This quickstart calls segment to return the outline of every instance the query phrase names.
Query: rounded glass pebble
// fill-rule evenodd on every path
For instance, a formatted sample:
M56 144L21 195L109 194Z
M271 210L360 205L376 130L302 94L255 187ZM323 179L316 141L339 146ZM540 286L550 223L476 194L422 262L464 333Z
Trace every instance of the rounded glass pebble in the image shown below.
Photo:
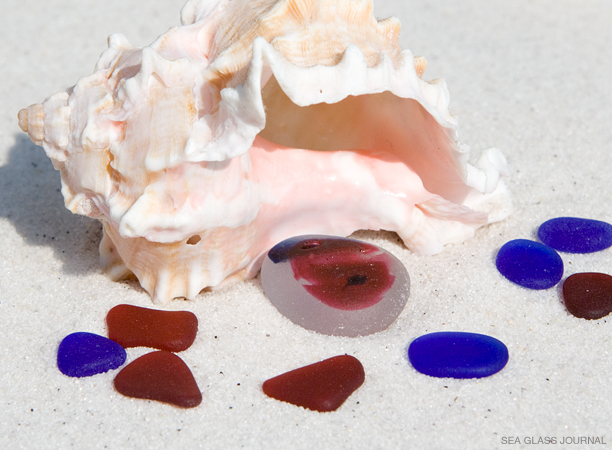
M109 338L126 348L145 346L173 352L181 352L190 347L195 339L198 327L197 317L190 311L175 311L157 310L124 304L116 306L109 311L106 318Z
M480 378L492 375L504 368L509 359L508 350L505 344L495 338L481 334L461 332L436 332L419 337L410 344L408 351L408 359L417 371L426 375L441 378Z
M125 349L115 342L105 337L91 333L83 332L78 332L66 336L59 345L57 359L57 364L60 371L67 376L76 377L86 377L106 372L119 367L126 361L126 353Z
M592 320L598 319L606 316L612 312L612 276L602 273L577 273L570 276L566 279L563 285L563 296L565 305L568 311L576 317Z
M612 225L602 221L571 217L560 217L546 221L538 228L538 238L545 244L559 251L571 253L590 253L603 250L612 246Z
M381 331L389 327L401 313L409 296L409 276L403 264L388 252L374 245L351 239L320 235L308 235L287 239L271 249L265 259L261 271L261 280L265 294L279 311L293 322L307 329L328 335L353 336L367 335Z
M517 239L508 242L502 246L497 255L496 265L500 273L511 281L524 287L532 289L547 289L554 286L561 280L563 273L563 261L555 250L541 243L523 239Z

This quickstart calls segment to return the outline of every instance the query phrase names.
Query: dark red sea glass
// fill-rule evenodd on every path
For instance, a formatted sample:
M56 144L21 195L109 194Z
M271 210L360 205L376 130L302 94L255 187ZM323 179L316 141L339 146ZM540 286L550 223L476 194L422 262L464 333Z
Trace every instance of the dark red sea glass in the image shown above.
M108 313L106 318L109 338L125 348L134 347L149 347L172 352L179 352L191 347L197 333L198 325L197 317L189 311L172 311L156 310L123 304L114 307Z
M563 285L563 292L564 302L567 309L571 314L579 318L583 318L592 320L601 318L608 315L612 310L612 276L602 273L577 273L570 276L566 279Z
M291 264L296 280L305 280L304 288L312 295L327 305L340 310L361 310L372 306L380 301L393 284L395 277L389 273L389 268L392 264L390 256L371 244L347 239L310 239L296 245L289 252Z
M334 411L340 407L350 395L362 385L365 377L364 369L359 360L352 356L346 355L341 355L285 373L264 382L263 387L264 393L272 398L316 411L323 412Z
M164 351L156 351L144 355L134 361L121 370L114 380L114 384L117 391L126 396L163 402L186 408L198 407L202 400L202 396L197 384L188 366L175 354Z

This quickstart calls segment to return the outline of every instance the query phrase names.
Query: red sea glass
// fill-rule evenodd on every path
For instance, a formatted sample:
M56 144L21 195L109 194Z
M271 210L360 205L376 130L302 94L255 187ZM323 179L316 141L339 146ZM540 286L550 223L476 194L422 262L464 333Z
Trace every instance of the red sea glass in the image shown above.
M172 353L163 351L156 351L144 355L134 361L121 370L114 380L114 384L117 391L126 396L163 402L186 408L198 407L202 400L202 396L197 384L189 368L179 357Z
M191 346L197 333L198 325L197 317L189 311L170 311L156 310L123 304L111 308L106 318L108 329L109 338L125 348L134 347L149 347L172 352L180 352Z
M297 236L281 242L271 249L264 261L261 273L261 279L264 292L277 309L293 322L307 329L328 335L359 336L375 333L388 328L400 314L408 300L410 282L408 274L402 263L390 253L374 245L356 240L322 235Z
M265 381L263 385L263 390L266 395L275 399L316 411L323 412L334 411L340 407L352 393L362 385L365 378L364 368L357 358L347 355L341 355L324 360L317 363L296 369Z
M307 239L300 244L292 247L289 253L290 261L294 276L298 280L303 280L303 287L313 296L325 304L334 308L348 311L365 309L379 303L393 284L395 277L390 273L389 268L393 262L387 253L381 251L376 246L362 242L346 239Z
M563 284L563 292L564 302L567 309L574 316L591 320L598 319L606 316L612 312L612 276L602 273L577 273L568 277Z

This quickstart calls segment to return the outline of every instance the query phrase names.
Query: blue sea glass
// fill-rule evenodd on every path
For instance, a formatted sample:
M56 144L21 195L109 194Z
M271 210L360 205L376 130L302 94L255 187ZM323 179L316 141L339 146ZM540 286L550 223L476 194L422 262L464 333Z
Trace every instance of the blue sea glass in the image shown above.
M462 332L437 332L424 335L414 340L410 345L408 351L409 361L418 372L431 376L441 378L481 378L495 374L505 367L509 358L508 350L505 344L495 338L481 334Z
M67 376L76 377L86 377L106 372L119 367L126 361L126 353L125 349L115 342L102 336L85 332L78 332L69 335L64 338L59 346L57 358L57 364L60 371Z
M602 221L571 217L560 217L546 221L539 227L538 234L538 238L545 244L559 251L570 253L590 253L603 250L612 246L612 225Z
M511 281L524 287L532 289L547 289L555 285L561 280L563 273L563 261L555 250L541 243L523 239L517 239L508 242L502 246L497 255L496 265L500 273Z

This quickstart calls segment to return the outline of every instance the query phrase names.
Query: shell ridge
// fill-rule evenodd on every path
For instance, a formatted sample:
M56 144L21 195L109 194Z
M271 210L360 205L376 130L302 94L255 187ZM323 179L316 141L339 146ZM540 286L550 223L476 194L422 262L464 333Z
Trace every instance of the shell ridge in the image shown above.
M221 90L220 95L221 99L217 112L211 117L204 117L199 120L201 128L195 131L204 134L211 133L210 140L202 146L202 139L198 139L199 135L189 137L186 152L187 160L195 162L208 161L220 161L239 156L247 152L251 147L256 135L264 128L266 117L261 95L262 75L265 71L261 47L268 44L264 39L258 36L255 40L253 47L253 55L247 77L244 83L236 87L227 87Z
M492 193L498 184L502 175L508 175L508 169L506 159L500 150L496 148L491 148L482 152L475 165L467 164L467 171L466 184L476 189L484 194Z
M180 20L182 25L189 25L208 17L223 7L227 0L209 0L205 1L201 0L188 0L182 8L180 12Z
M66 92L58 92L50 97L43 105L44 115L44 131L45 139L43 142L54 144L52 146L48 145L45 149L50 158L60 161L65 161L67 157L67 149L70 141L69 132L69 128L71 108L68 102L69 97Z
M178 188L172 189L167 188L175 177L173 173L164 173L156 183L151 183L123 215L119 222L119 234L126 238L143 237L152 242L167 243L182 241L204 229L227 228L238 228L249 224L255 220L265 195L265 190L260 190L259 185L243 175L251 172L250 156L246 154L227 163L214 163L205 167L198 165L190 165L181 170L181 176L188 180L187 191L200 192L198 202L189 201ZM215 178L215 171L223 172L224 176L219 179ZM160 207L160 203L172 204L171 208ZM214 164L220 164L217 169Z
M101 55L95 66L95 71L102 70L107 70L111 73L107 74L107 78L111 76L113 69L119 64L123 57L131 51L136 50L130 43L126 36L121 33L114 33L107 38L107 47Z
M431 84L419 78L414 67L414 55L408 50L402 51L402 62L399 69L395 69L388 55L382 52L380 61L375 67L368 67L363 53L357 45L349 44L345 50L342 58L336 66L315 66L306 68L294 65L261 36L254 39L246 81L237 87L227 87L221 90L217 111L209 117L203 116L188 141L185 151L185 161L218 161L238 156L248 151L256 135L264 128L266 119L260 88L267 80L263 68L268 65L286 95L299 107L319 103L335 103L351 95L378 93L387 90L400 97L415 99L444 127L455 133L456 124L448 112L449 97L445 82L435 80ZM331 83L330 79L341 81L333 84L341 88L335 92L320 87Z

